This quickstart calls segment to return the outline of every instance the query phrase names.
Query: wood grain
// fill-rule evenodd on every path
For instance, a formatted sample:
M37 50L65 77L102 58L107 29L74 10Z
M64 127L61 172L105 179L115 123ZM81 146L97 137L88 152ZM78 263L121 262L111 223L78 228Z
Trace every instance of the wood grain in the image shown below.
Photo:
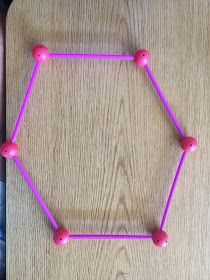
M199 138L200 150L189 157L185 166L166 229L170 237L170 246L164 250L157 250L151 242L124 241L72 241L65 249L57 249L52 242L52 230L24 181L11 161L7 165L7 279L111 279L209 279L210 244L207 237L210 231L209 188L210 179L209 170L210 161L209 128L210 107L209 50L210 11L208 1L136 1L44 0L15 0L10 8L7 21L7 138L12 133L34 65L31 55L31 47L38 43L46 44L52 52L134 54L140 48L150 49L152 56L151 66L169 101L188 134ZM20 156L57 220L74 233L138 234L152 232L160 223L170 186L181 155L176 132L159 101L151 84L143 70L137 69L132 62L60 61L51 61L43 66L19 136Z

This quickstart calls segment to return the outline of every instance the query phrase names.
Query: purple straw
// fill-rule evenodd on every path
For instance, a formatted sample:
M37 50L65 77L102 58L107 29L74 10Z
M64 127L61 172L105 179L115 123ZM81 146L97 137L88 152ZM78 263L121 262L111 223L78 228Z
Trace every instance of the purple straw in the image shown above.
M87 59L104 60L134 60L134 57L129 55L115 55L97 54L50 54L50 57L53 59Z
M152 236L150 235L70 235L70 239L81 240L151 240L152 238Z
M59 227L53 216L47 206L37 189L31 178L27 172L25 168L17 156L13 158L13 159L21 173L27 183L28 183L29 187L34 194L36 198L43 210L50 222L54 230L57 230Z
M184 152L182 155L177 171L172 185L171 188L170 192L165 209L163 217L161 222L160 229L163 230L165 226L168 216L170 208L172 204L173 196L174 198L175 193L178 183L178 181L180 177L181 172L183 168L185 160L186 160L187 152Z
M31 79L31 80L28 87L24 101L18 118L14 131L11 138L11 142L13 143L16 141L22 122L25 114L26 108L27 110L28 105L32 92L33 89L37 78L41 63L37 63L35 66Z
M165 96L156 79L149 66L147 65L145 65L145 67L146 71L152 82L161 100L171 119L174 124L174 125L178 131L181 136L184 137L186 136L186 134L183 129L181 125L175 115L175 114L171 108Z

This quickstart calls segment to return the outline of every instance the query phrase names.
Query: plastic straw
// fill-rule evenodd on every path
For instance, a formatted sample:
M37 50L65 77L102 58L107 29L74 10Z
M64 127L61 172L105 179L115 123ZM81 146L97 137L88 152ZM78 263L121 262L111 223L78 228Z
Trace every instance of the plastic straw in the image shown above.
M53 59L86 59L103 60L133 60L134 58L133 56L127 55L116 55L98 54L50 54L50 57Z
M28 185L32 192L34 193L35 197L42 208L45 214L49 220L51 224L54 229L55 230L59 228L59 227L52 214L41 196L31 178L27 172L25 168L17 156L13 158L13 159L21 173Z
M83 240L151 240L152 238L152 236L150 235L70 235L70 239Z
M23 103L15 128L11 138L11 142L13 143L16 142L17 137L22 123L23 121L24 116L29 103L32 92L35 85L35 84L38 74L40 67L40 63L37 63L35 66L27 91L26 90L26 95L24 100Z
M163 230L165 226L169 213L169 211L171 207L173 198L175 194L176 189L177 187L181 172L183 168L185 160L186 160L187 152L184 152L182 155L177 171L172 185L171 188L167 202L164 212L164 214L161 222L160 229Z
M145 67L146 71L152 82L164 106L167 111L169 116L174 124L174 125L181 136L184 137L186 136L186 134L183 129L181 125L175 115L175 114L169 104L165 96L156 79L149 66L147 64Z

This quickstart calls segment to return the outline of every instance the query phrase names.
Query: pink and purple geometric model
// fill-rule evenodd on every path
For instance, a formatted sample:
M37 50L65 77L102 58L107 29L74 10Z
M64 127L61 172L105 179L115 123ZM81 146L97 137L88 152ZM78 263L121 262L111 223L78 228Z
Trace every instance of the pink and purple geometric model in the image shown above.
M59 246L63 246L73 239L82 240L86 239L111 240L152 240L156 247L166 247L168 244L168 234L164 231L169 212L175 192L182 169L188 153L197 149L198 144L195 138L186 136L186 135L181 125L175 115L166 99L149 66L150 58L150 53L145 50L139 50L134 56L126 55L112 55L90 54L50 54L47 48L41 44L33 48L33 58L35 59L36 63L26 94L14 131L11 137L10 141L4 143L0 148L1 155L6 158L12 158L14 162L24 178L42 208L43 211L47 217L54 231L53 239L55 244ZM180 136L180 145L183 150L183 153L176 173L171 188L162 219L159 229L149 235L111 235L87 234L77 235L71 234L64 228L60 228L45 202L41 196L31 178L17 155L18 153L18 147L16 142L30 98L31 98L32 91L36 82L41 64L46 62L49 59L84 59L107 60L121 60L134 61L137 67L144 68L146 71L159 97Z

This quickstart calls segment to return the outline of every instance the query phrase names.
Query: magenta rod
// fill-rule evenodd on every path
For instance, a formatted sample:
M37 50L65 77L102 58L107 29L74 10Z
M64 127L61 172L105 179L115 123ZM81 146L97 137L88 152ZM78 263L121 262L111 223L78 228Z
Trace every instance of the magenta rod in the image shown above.
M134 57L129 55L115 55L97 54L50 54L50 57L53 59L86 59L103 60L134 60Z
M81 240L152 240L152 236L150 235L70 235L70 239Z
M31 178L27 172L25 168L17 156L13 158L14 161L21 173L28 185L31 190L34 194L36 198L43 210L45 214L49 220L54 230L57 230L59 227L53 216L37 189Z
M156 79L149 66L147 65L145 65L145 67L146 71L154 86L157 92L157 93L161 100L164 106L167 111L169 116L174 124L174 125L181 136L184 137L186 136L186 134L183 129L177 118L176 118L175 114L169 104L165 96Z
M165 226L169 213L169 211L171 207L173 198L174 198L175 192L177 187L181 172L183 168L185 160L186 160L187 152L184 152L182 155L177 171L172 185L171 188L167 202L163 216L160 227L161 230L163 230Z
M26 95L22 106L21 109L16 125L13 133L11 138L11 142L14 143L16 141L21 125L23 121L24 116L29 103L32 92L35 85L35 84L38 74L40 67L40 63L37 63L35 66L28 88L26 92Z

